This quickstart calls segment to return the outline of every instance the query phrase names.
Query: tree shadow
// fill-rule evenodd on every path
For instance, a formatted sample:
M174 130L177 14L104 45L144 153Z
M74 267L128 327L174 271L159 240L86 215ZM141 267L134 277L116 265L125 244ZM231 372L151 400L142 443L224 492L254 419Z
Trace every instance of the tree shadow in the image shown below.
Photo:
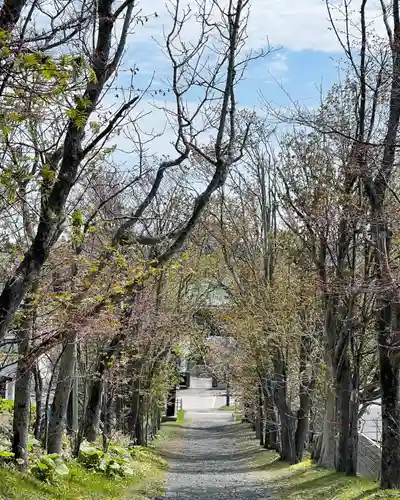
M360 494L348 500L362 500L362 499L370 497L370 495L380 492L379 487L377 487L367 490ZM384 498L383 496L382 498Z

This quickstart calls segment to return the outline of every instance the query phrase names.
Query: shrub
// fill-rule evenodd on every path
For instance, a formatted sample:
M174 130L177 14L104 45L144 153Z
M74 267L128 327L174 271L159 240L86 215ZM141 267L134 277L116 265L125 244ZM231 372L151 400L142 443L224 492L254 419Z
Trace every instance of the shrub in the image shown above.
M104 452L92 446L87 443L83 443L80 449L78 460L86 469L91 470L104 472L106 469L106 460L104 460Z
M0 398L0 413L7 413L12 415L14 410L14 401L10 401L3 398Z
M14 453L4 450L0 450L0 466L2 466L11 462L13 462L15 455Z
M31 471L34 476L38 479L44 482L51 484L57 483L60 478L69 474L69 469L60 457L56 454L44 455L41 460L37 464L32 467Z
M78 460L86 469L96 472L104 474L110 477L130 477L135 475L132 458L129 451L116 445L110 447L108 453L105 453L89 443L84 443L81 447Z
M31 452L36 448L40 448L41 447L41 443L35 438L33 436L29 436L28 441L28 451Z
M112 457L107 459L106 470L106 475L113 477L131 477L135 475L135 473L131 465L131 460L121 457Z

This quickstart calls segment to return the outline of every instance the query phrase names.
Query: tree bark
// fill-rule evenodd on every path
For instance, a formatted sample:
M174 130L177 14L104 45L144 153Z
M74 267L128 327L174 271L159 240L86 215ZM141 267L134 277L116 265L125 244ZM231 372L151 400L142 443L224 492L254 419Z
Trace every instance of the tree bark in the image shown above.
M175 416L176 408L176 388L174 385L172 388L171 386L168 396L167 405L166 416L169 417L173 417Z
M314 388L315 382L314 372L311 369L310 380L307 377L307 369L310 359L312 345L310 335L306 335L301 338L300 346L299 385L299 409L297 413L297 422L295 436L295 442L297 458L301 462L303 458L304 450L309 427L309 415L311 400L311 392Z
M400 378L400 360L398 352L392 349L392 338L391 331L393 321L399 324L397 319L392 318L393 314L393 307L396 306L397 317L400 309L399 305L389 301L380 312L378 326L380 379L381 391L381 400L382 422L381 488L388 489L396 489L400 488L400 386L399 382Z
M86 439L90 442L95 442L99 433L101 409L103 397L104 387L104 381L100 378L95 378L91 385L89 398L87 404L86 411L86 415L84 429L84 435Z
M321 441L320 458L319 456L318 465L330 468L334 468L336 451L336 401L335 392L332 387L328 387L322 436Z
M30 405L31 371L29 364L26 361L25 357L28 351L31 338L31 326L30 322L25 327L17 332L17 336L20 342L18 352L20 359L18 363L15 386L13 425L13 436L12 449L16 459L22 459L21 469L26 469L28 465L28 441L29 427Z
M21 469L26 469L28 464L28 445L30 406L31 376L31 368L27 356L31 342L35 311L32 303L37 286L36 282L32 287L31 291L26 300L22 310L23 319L20 328L18 328L16 334L18 342L18 360L15 387L13 423L13 435L12 448L16 459L22 459Z
M76 352L77 334L75 331L70 333L66 343L61 357L57 383L53 400L51 415L48 430L47 450L49 454L53 453L60 454L62 450L62 439L66 426L66 415L72 384L72 379L74 372L76 361Z
M104 392L103 411L103 428L102 432L103 440L103 451L106 452L108 451L109 442L112 430L113 416L113 396L111 388L108 382L106 385Z
M308 431L309 423L308 417L309 403L309 395L303 394L300 397L300 407L297 413L297 422L295 434L295 441L296 453L298 461L301 462L303 458Z
M140 379L136 373L135 379L133 383L133 389L131 395L131 406L129 415L128 420L128 430L133 440L135 435L135 430L137 421L139 417L139 407L140 385Z
M337 471L355 475L356 471L352 471L353 459L352 461L353 454L350 455L349 445L350 415L350 405L351 383L350 365L347 353L343 353L343 357L338 375L338 379L336 384L337 412L338 442L336 450L335 467Z
M261 446L264 446L265 428L265 422L264 413L263 408L264 410L263 397L262 387L260 383L258 389L258 411L259 433L259 442Z
M227 381L226 384L226 406L229 407L230 407L230 390L229 381Z
M0 30L4 30L11 31L17 23L20 17L22 10L27 3L27 0L5 0L0 10Z
M79 403L78 398L78 390L77 363L75 362L71 384L71 389L68 402L67 411L67 432L74 440L77 434L79 426L78 403Z
M270 449L278 451L278 426L276 413L273 400L272 393L271 380L267 379L263 385L263 392L265 427L264 447L267 449Z
M127 326L122 332L122 328L112 340L104 351L99 357L95 371L95 377L92 382L89 392L89 396L85 410L85 416L83 426L83 436L90 442L94 442L97 438L99 428L103 394L104 386L104 378L113 363L114 356L117 356L122 342L127 334Z
M287 399L287 385L286 362L281 352L278 348L275 353L274 366L275 376L274 385L274 401L279 413L281 428L281 440L280 455L281 459L293 464L299 463L296 453L295 433L296 425L296 418L291 409Z
M35 391L36 416L35 418L34 435L35 439L40 440L40 435L42 424L42 416L43 408L42 410L43 387L43 381L38 364L36 361L34 369Z

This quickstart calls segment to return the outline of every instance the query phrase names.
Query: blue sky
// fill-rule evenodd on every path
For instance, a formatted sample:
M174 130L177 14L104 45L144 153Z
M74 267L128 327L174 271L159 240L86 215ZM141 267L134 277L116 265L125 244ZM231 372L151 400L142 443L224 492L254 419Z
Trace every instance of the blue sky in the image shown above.
M256 61L250 66L245 79L237 89L237 98L240 106L261 110L260 93L275 107L289 105L291 99L305 106L314 107L319 103L321 89L324 94L338 78L338 61L342 56L342 51L329 25L325 0L251 0L248 27L247 50L257 50L271 46L274 50L269 55ZM139 73L134 79L136 88L145 88L153 77L152 89L167 88L166 79L170 73L169 62L156 42L163 43L163 30L167 30L171 22L164 0L152 0L150 8L145 13L157 12L157 17L149 15L149 21L143 26L139 25L128 41L128 46L123 69L120 73L116 84L125 87L129 82L129 67L139 66ZM167 93L166 97L161 95L144 97L137 111L149 112L142 122L145 130L158 132L164 130L165 118L159 107L171 99ZM380 0L368 0L369 9L367 16L373 27L379 34L383 31L383 24L381 16ZM194 18L189 20L182 38L190 40L195 38L198 25ZM337 20L339 28L343 18L341 7L343 0L329 0L333 6L333 17ZM173 137L173 133L168 128L161 138L155 142L155 149L162 149ZM356 25L358 14L359 0L353 0L354 9L352 13L354 23L351 27L353 37L358 37L358 29ZM195 4L190 0L180 0L182 6Z

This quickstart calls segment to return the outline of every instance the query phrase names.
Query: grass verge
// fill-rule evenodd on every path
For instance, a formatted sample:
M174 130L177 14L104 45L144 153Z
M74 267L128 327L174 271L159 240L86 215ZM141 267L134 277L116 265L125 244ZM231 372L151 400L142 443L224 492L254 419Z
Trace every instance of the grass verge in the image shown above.
M331 470L318 467L310 460L306 460L299 464L291 466L279 460L277 454L268 450L259 453L252 463L252 469L261 475L262 479L266 481L270 489L272 497L277 500L285 499L298 500L356 500L389 499L400 498L400 490L392 491L379 490L378 483L359 477L349 477Z
M242 413L243 412L239 411L238 407L234 406L229 406L225 405L218 408L219 411L226 412L230 412L233 414L235 422L240 422L242 419Z
M230 406L224 405L219 408L219 411L234 412L235 412L235 406Z
M8 468L0 468L0 500L96 500L100 499L105 500L144 500L149 497L161 495L164 491L163 482L163 476L167 466L166 462L160 457L156 448L151 446L138 453L135 462L137 466L135 476L128 478L109 478L102 474L88 471L76 462L67 463L71 474L61 479L56 485L50 485L35 479L32 475L24 474Z
M181 409L177 411L177 417L176 424L183 424L185 412L183 409Z

